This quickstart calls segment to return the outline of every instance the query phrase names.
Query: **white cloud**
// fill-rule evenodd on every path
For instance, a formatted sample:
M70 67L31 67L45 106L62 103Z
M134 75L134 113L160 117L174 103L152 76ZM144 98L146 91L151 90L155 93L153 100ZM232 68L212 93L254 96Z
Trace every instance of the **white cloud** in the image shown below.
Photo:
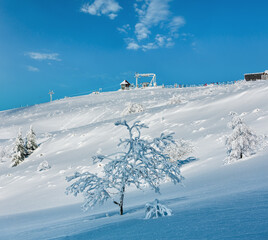
M169 24L170 31L173 33L177 32L179 28L185 25L185 20L184 18L180 16L175 16L177 17L173 17L172 21Z
M137 23L135 26L135 33L138 40L142 40L148 38L151 33L150 31L146 25L142 23Z
M164 36L166 35L157 34L153 42L151 42L141 45L140 48L144 51L155 49L162 48L160 47L164 47L168 48L171 47L175 44L172 37Z
M60 57L59 59L59 54L57 53L45 53L33 52L29 52L24 55L26 55L35 60L48 60L61 61Z
M129 38L124 40L128 42L127 45L127 49L136 50L137 50L142 47L136 42L134 41L136 40L132 39Z
M159 47L155 42L152 42L142 45L142 50L144 51L148 50L157 49Z
M134 32L136 40L136 44L140 47L139 48L145 51L162 47L171 47L175 44L175 40L178 36L178 32L179 28L183 26L185 22L184 18L180 16L174 16L170 10L170 2L173 0L136 0L136 3L134 5L135 12L137 13L138 21L135 25L135 29ZM130 42L127 42L127 49L139 49L137 48L130 48L129 46Z
M149 29L153 27L153 26L157 26L160 22L168 20L170 14L168 2L170 2L170 0L151 0L149 1L145 1L139 8L137 3L134 6L135 10L137 13L139 18L139 22L135 25L135 32L138 40L142 40L148 38L151 33Z
M175 16L170 9L170 3L174 0L135 0L134 7L136 15L137 21L132 28L129 23L117 28L120 33L126 34L130 37L124 39L126 43L126 49L135 50L141 49L145 51L147 50L172 47L175 43L175 39L179 37L178 30L185 25L185 19L181 16ZM85 3L81 8L81 12L82 12L98 16L105 15L112 19L116 18L119 11L123 8L119 5L118 0L93 0L89 3Z
M166 41L166 37L164 36L160 36L162 35L158 34L155 39L159 46L162 47L164 46Z
M158 46L161 47L170 47L174 45L174 41L172 37L166 36L159 34L157 34L155 38L155 40Z
M93 15L101 16L102 15L106 15L111 19L113 19L117 17L117 14L122 8L117 1L113 0L94 0L94 2L90 4L89 3L83 4L83 6L81 8L81 12L87 13Z
M150 1L149 1L142 6L142 14L138 17L140 17L140 21L144 24L148 26L155 25L159 24L159 22L167 20L170 14L169 8L169 4L170 0L152 0ZM146 10L146 6L147 4L147 8Z
M127 32L131 30L131 28L129 24L126 24L121 27L118 27L117 30L122 33L129 33Z
M31 66L27 66L28 71L35 72L39 72L39 69L35 67Z
M112 20L116 18L117 16L117 14L111 13L107 15L109 16L108 17Z

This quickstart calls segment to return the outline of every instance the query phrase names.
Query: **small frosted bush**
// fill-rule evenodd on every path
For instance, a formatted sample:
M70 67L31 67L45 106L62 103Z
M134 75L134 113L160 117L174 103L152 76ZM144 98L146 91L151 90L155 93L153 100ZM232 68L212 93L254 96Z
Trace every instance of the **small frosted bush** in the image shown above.
M179 160L181 160L189 156L189 154L193 152L194 151L194 147L192 143L190 141L182 140L184 139L179 139L168 145L165 150L164 153L168 155L171 162L175 162Z
M186 102L186 100L182 97L178 95L174 95L169 99L169 103L172 104L181 104Z
M161 217L166 216L170 216L172 215L172 211L164 205L160 204L158 199L155 199L154 202L150 203L147 203L145 206L145 219L152 219Z
M126 107L122 113L123 116L130 114L135 113L143 112L145 109L143 105L136 103L128 103L127 102Z
M48 163L47 161L44 161L40 163L37 169L37 171L41 171L39 172L44 171L50 169L51 167Z

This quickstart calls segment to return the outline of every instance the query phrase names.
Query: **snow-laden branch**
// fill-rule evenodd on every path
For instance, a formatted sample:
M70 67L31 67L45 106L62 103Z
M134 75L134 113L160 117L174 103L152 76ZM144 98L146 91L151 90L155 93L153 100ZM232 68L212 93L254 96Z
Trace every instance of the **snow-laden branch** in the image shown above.
M72 194L75 196L80 193L84 194L85 201L84 202L83 207L86 211L89 207L91 207L97 204L97 203L102 204L108 199L110 198L110 194L105 190L110 188L110 182L105 179L99 177L95 174L90 173L88 172L82 173L76 172L73 176L67 177L66 178L67 182L71 181L76 180L74 183L69 186L66 190L66 194Z

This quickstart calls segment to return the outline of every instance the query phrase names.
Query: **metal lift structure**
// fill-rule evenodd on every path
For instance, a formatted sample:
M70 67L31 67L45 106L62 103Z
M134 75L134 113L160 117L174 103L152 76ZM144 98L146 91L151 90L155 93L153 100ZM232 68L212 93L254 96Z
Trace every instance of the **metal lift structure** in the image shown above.
M152 77L151 81L150 82L149 87L155 86L153 87L157 86L156 79L156 74L152 73L145 73L143 74L135 73L136 83L136 88L138 88L138 79L142 77Z

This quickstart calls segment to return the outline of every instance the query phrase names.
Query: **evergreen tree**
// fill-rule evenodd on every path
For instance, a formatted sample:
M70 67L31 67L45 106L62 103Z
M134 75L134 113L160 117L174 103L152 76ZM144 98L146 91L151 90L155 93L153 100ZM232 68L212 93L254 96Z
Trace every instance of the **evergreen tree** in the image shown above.
M36 135L31 125L30 128L30 129L28 133L27 132L26 140L26 144L27 154L30 155L34 150L38 148L38 146L36 142Z
M18 165L19 163L23 162L26 156L27 156L27 152L25 146L22 136L21 131L19 131L18 135L15 142L13 158L12 159L13 164L12 167L14 167Z
M254 153L258 146L259 141L258 137L243 121L236 113L233 112L229 115L232 115L232 121L228 124L231 129L233 130L232 134L228 137L226 141L227 153L227 163L235 162L236 161L250 155Z
M149 141L141 138L141 128L147 128L147 126L136 121L132 126L128 125L126 121L119 121L114 124L117 126L125 126L129 133L129 138L120 140L119 146L122 145L126 151L113 154L108 156L100 155L93 158L95 163L101 162L104 160L108 160L103 169L103 173L100 178L97 174L93 174L89 172L80 173L76 172L73 176L65 178L69 182L75 180L75 182L66 189L66 193L71 193L75 195L82 193L84 194L85 202L83 206L86 209L97 204L101 204L110 198L112 199L115 204L119 206L120 211L120 215L123 215L123 205L126 188L131 185L135 186L138 189L142 189L146 186L150 187L156 192L160 192L159 186L160 182L169 179L175 184L180 182L182 178L179 167L174 163L170 162L169 155L164 153L166 146L173 142L173 137L171 134L167 135L163 133L159 137Z

